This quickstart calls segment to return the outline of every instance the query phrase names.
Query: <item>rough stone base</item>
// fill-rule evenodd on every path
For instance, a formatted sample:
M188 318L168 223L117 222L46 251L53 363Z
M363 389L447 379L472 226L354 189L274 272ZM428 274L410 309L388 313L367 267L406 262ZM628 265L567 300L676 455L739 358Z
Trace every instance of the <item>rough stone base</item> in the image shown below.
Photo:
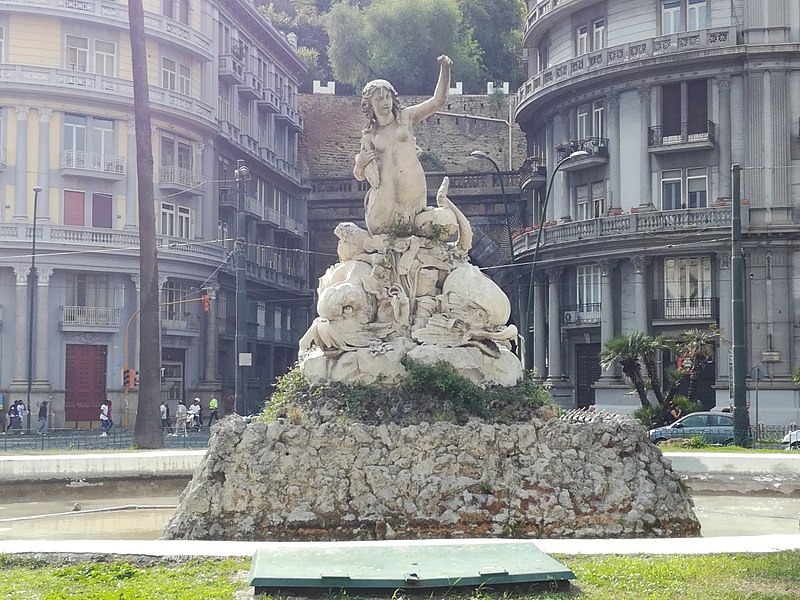
M659 450L647 440L647 433L638 423L614 421L582 423L553 418L524 424L492 425L472 421L464 426L441 423L406 426L327 423L320 425L292 425L285 422L248 425L232 418L224 420L213 434L207 455L180 499L179 507L163 534L166 539L250 540L350 540L479 537L537 538L542 537L678 537L699 535L700 527L692 509L692 502Z

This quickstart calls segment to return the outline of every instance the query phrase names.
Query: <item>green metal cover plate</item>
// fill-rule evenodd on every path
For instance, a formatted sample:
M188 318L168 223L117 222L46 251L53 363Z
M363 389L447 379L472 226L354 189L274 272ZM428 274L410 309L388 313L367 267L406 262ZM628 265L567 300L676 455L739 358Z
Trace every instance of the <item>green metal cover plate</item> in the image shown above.
M365 542L331 542L272 544L255 552L250 572L250 585L259 588L413 588L515 584L570 580L575 578L573 572L541 551L531 542L514 543L477 541L470 542L447 540L427 541Z

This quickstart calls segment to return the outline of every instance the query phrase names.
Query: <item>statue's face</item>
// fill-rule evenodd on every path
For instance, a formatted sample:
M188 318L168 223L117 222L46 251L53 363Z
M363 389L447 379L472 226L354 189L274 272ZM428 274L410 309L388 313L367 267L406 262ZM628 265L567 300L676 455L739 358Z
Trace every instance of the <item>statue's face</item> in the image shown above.
M387 116L392 113L393 99L391 91L385 88L378 88L371 95L370 100L373 110L376 115Z

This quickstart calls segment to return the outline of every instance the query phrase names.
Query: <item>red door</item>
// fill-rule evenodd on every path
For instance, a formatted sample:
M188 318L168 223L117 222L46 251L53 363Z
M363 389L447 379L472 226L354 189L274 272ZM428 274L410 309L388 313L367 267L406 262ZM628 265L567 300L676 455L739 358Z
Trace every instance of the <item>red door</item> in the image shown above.
M84 226L84 192L64 190L64 225Z
M65 395L65 421L95 421L99 419L100 406L106 397L106 369L107 347L103 345L86 345L68 344L66 348Z

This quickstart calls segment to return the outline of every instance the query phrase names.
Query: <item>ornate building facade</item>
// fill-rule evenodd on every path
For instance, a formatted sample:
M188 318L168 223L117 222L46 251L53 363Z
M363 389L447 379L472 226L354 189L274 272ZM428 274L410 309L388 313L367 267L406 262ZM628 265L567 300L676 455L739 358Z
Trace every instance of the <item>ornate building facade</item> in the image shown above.
M574 406L600 405L630 410L638 404L614 371L601 372L598 357L604 343L611 338L638 330L675 339L685 330L719 325L721 331L713 364L708 367L700 398L705 408L728 406L731 334L731 164L742 164L746 318L748 369L761 367L759 421L777 424L800 422L800 399L791 382L791 372L800 365L800 153L800 5L789 0L529 0L524 47L530 79L517 91L516 119L526 133L534 165L523 184L537 216L545 200L545 182L554 174L552 192L543 218L536 221L544 230L534 284L533 317L535 367L563 405ZM538 231L530 231L516 238L517 255L531 257ZM663 356L664 367L677 357Z
M0 299L2 319L0 334L0 385L7 401L26 397L29 364L26 350L29 322L33 319L32 383L34 400L51 397L52 426L72 426L96 421L102 398L114 399L117 423L134 419L137 395L123 396L122 369L138 367L138 347L138 202L130 41L126 3L113 1L80 2L0 0ZM305 195L297 160L297 141L304 124L297 107L298 78L305 69L291 41L275 30L248 0L145 0L145 9L155 187L155 204L162 327L162 394L174 406L181 399L223 394L234 387L234 269L230 257L236 232L237 191L233 171L242 159L252 173L243 195L248 251L248 343L254 366L248 370L247 405L252 410L263 400L275 378L295 361L297 339L306 328L309 298ZM35 291L36 310L29 311L29 288ZM37 247L35 270L30 272L33 239Z

